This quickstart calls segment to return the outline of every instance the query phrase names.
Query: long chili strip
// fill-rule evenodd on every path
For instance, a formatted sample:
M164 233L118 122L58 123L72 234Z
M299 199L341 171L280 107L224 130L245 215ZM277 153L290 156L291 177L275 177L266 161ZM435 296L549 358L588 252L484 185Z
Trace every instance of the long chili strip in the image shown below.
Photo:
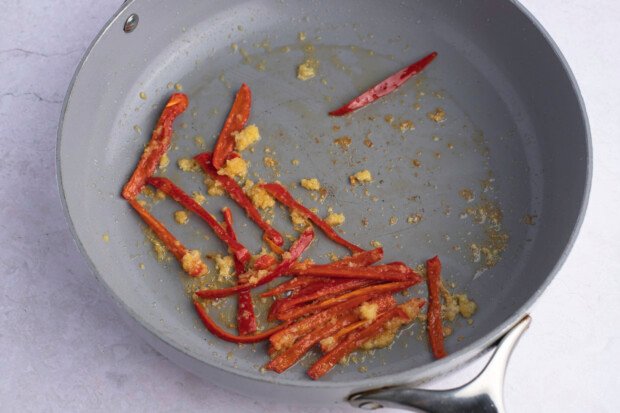
M185 271L191 276L199 276L204 274L207 270L206 265L201 261L196 262L195 265L189 266L183 262L185 256L190 253L177 238L160 222L143 207L139 204L137 200L131 198L127 200L129 203L165 246L175 257L179 262Z
M205 290L200 290L195 293L200 297L205 298L223 298L237 293L243 290L248 290L266 284L274 279L287 273L293 264L310 244L314 238L314 233L311 227L308 227L293 244L288 252L283 255L283 260L272 270L265 275L259 278L258 272L251 270L239 277L242 279L248 279L247 283L233 287L221 289Z
M324 324L334 317L337 317L352 308L354 308L374 297L371 295L365 295L356 297L320 312L297 321L281 331L275 334L269 339L271 343L277 351L290 347L298 338L318 327Z
M441 263L438 257L436 256L426 261L427 277L428 297L429 305L428 303L427 325L430 345L434 357L438 359L445 357L447 354L444 347L443 324L442 326L440 293L439 293L441 281Z
M437 52L433 52L420 60L402 69L366 91L343 106L328 113L331 116L342 116L362 108L388 94L395 90L407 81L411 77L419 73L429 65L437 56Z
M235 147L235 142L234 133L239 132L244 128L250 115L251 107L251 90L244 82L238 91L231 109L222 128L213 152L213 165L218 170L223 167L228 157Z
M330 336L329 344L323 341L320 344L321 350L324 354L330 351L347 335L353 331L366 326L370 323L368 320L361 320L344 327ZM377 313L379 314L396 306L398 304L391 294L390 294L371 301L371 304L375 302L378 304Z
M229 342L246 344L259 342L267 339L275 333L283 329L288 325L283 324L273 328L253 335L243 336L234 335L226 331L216 324L214 320L209 317L206 311L198 301L194 301L194 306L200 318L207 329L213 334L221 339Z
M344 267L311 267L301 270L297 270L291 271L291 275L300 276L322 277L335 278L362 279L368 279L386 281L414 281L417 283L421 281L421 277L417 274L413 272L403 272L398 269L394 270L389 267L371 267L348 268Z
M342 267L363 267L371 265L379 261L383 258L384 253L382 246L374 249L360 252L356 253L352 255L330 263L328 264L318 264L321 265Z
M240 335L248 335L253 333L257 330L257 326L252 298L251 294L249 290L239 291L237 303L237 329ZM231 210L227 207L222 209L222 211L226 227L226 231L229 236L236 241L237 239L233 224L234 222ZM239 260L235 255L234 258L234 264L237 277L238 277L245 272L245 264ZM238 279L238 284L242 282Z
M366 287L335 297L318 302L294 308L278 317L281 320L293 320L302 316L326 309L360 296L375 296L379 294L392 293L404 290L416 284L412 282L395 282L389 283Z
M263 219L258 211L251 201L234 179L226 175L218 175L217 171L211 161L211 154L207 152L198 155L194 158L198 163L206 174L221 184L230 197L241 207L245 210L249 218L253 221L263 230L270 240L278 246L282 246L284 242L283 238L279 232L277 231Z
M296 363L314 345L318 343L323 339L331 336L345 328L359 319L359 315L355 313L354 309L350 309L349 311L341 315L337 318L303 336L290 347L271 360L266 366L266 368L274 371L280 373L284 371ZM396 302L390 294L382 296L370 301L371 304L376 304L378 313L383 312L395 306ZM361 321L361 326L366 325L367 321Z
M260 294L260 297L265 297L276 296L285 293L289 291L296 291L300 289L305 286L319 282L319 280L308 277L309 278L294 278Z
M387 322L395 318L400 317L407 319L407 314L399 307L395 307L378 316L370 325L363 329L352 332L340 343L336 347L313 364L307 372L308 376L315 380L321 377L328 372L344 357L362 345L367 340L379 332Z
M256 270L260 270L267 269L276 264L277 261L276 258L271 255L267 254L264 254L259 257L253 262L253 268Z
M295 210L311 221L316 225L333 241L347 248L354 253L358 253L364 251L363 249L347 241L338 235L332 227L307 208L297 202L284 186L278 183L266 183L259 186L266 190L281 203L287 207Z
M371 285L374 281L366 280L351 280L345 282L324 286L309 294L299 295L290 298L277 300L275 303L280 303L277 307L277 311L274 312L274 316L277 318L283 313L296 306L313 301L320 298L325 299L330 298L342 293Z
M173 198L180 205L196 214L208 224L218 237L221 240L227 245L234 254L234 256L244 264L248 262L251 256L248 250L226 231L216 219L199 204L171 181L164 177L152 177L147 180L147 183L162 191Z
M122 195L125 199L132 199L136 197L143 188L147 180L154 172L163 156L169 148L171 140L173 123L177 116L184 112L189 103L187 96L181 93L175 93L169 99L153 131L149 142L143 152L137 166L129 180L123 188Z

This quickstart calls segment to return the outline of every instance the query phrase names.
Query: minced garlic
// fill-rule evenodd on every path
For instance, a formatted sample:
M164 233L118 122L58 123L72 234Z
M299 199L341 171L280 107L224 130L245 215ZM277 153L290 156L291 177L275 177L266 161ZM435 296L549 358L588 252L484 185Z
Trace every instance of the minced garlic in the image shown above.
M159 168L162 169L166 168L169 165L170 161L169 157L167 153L164 153L160 159L159 162Z
M308 179L301 179L301 186L307 190L316 191L320 190L321 186L319 180L316 178L310 178Z
M327 224L331 226L337 226L343 224L345 221L345 216L344 214L334 213L329 213L327 217L324 219Z
M223 187L221 183L209 177L207 177L204 182L207 187L207 194L211 196L220 196L224 194L225 192Z
M188 158L182 158L177 161L178 168L185 172L197 172L201 170L200 166L199 165L194 159Z
M316 76L316 69L319 62L313 59L308 59L300 65L299 65L298 69L297 78L303 81L308 80Z
M192 197L194 200L196 202L201 205L206 201L206 198L202 193L198 192L194 191L196 192L192 192Z
M235 140L235 146L237 151L242 151L246 149L251 145L260 140L260 135L259 130L257 126L252 124L245 127L242 131L233 133Z
M378 310L378 305L379 304L375 303L364 302L359 308L359 315L361 319L365 320L370 321L374 320L377 316Z
M181 261L182 267L184 271L191 275L200 276L204 275L208 273L208 268L205 263L201 260L200 251L196 250L191 250L186 252Z
M249 196L254 206L260 209L266 210L275 206L275 199L264 189L255 185L248 193Z
M234 267L234 260L232 256L224 256L217 254L214 258L215 264L218 274L222 277L226 277L230 276Z
M237 157L232 159L227 160L225 166L217 171L218 175L225 175L233 178L237 176L241 177L245 177L247 173L247 163L243 158Z
M351 185L355 185L372 181L372 175L369 170L362 170L349 177L350 183Z
M174 212L174 218L177 223L181 225L186 225L189 219L188 215L185 211L181 210Z

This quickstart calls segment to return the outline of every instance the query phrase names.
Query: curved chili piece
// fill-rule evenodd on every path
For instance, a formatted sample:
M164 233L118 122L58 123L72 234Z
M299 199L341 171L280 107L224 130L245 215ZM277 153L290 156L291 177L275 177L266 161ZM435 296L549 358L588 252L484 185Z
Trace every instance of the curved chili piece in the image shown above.
M275 198L280 202L289 208L296 210L320 228L325 233L327 237L331 239L335 242L347 248L354 253L359 253L364 251L363 249L345 240L336 233L332 227L307 208L297 202L284 186L278 183L266 183L264 184L260 184L260 187L266 190Z
M232 287L220 289L200 290L196 292L196 295L203 298L223 298L237 293L243 290L248 290L266 284L274 279L287 273L293 264L310 244L314 238L314 232L311 227L308 227L293 244L288 252L283 254L283 259L273 270L257 280L252 279L258 275L256 271L251 270L239 278L243 279L247 278L248 282L244 284Z
M444 347L444 343L443 328L441 314L440 288L441 282L441 263L437 255L426 262L427 275L428 297L429 304L428 305L427 324L429 340L432 352L435 358L439 359L445 357L447 354Z
M435 51L418 61L402 69L366 91L343 106L328 113L331 116L342 116L362 108L399 88L403 84L411 77L419 73L429 65L437 56L437 52Z
M131 198L127 200L129 203L143 220L147 224L166 247L175 257L182 266L183 257L189 252L183 245L173 234L169 232L167 228L152 215L134 199ZM188 272L188 275L195 277L201 275L206 270L206 266L201 262L202 265L196 267L193 272Z
M239 132L244 128L250 115L251 107L251 90L244 82L238 91L231 109L225 121L215 146L213 153L213 166L218 170L223 167L228 157L235 147L234 133Z
M221 184L229 195L239 206L243 208L250 219L255 222L276 245L281 246L284 244L283 236L264 220L252 202L233 178L225 175L218 175L217 171L211 161L212 157L211 153L205 152L194 157L205 173Z
M205 327L213 334L221 339L229 342L246 344L259 342L268 339L270 336L286 327L288 325L283 324L268 330L253 335L243 336L234 335L226 331L216 324L214 320L210 318L204 308L198 301L194 301L194 306Z
M247 263L250 260L251 256L248 250L234 238L230 236L217 220L199 204L171 181L164 177L152 177L147 179L147 183L162 191L173 198L180 205L196 214L208 224L218 237L221 240L230 248L236 258L243 263Z
M257 326L253 303L251 294L249 290L239 291L237 303L237 329L240 335L248 335L253 333L257 330ZM226 227L226 232L233 240L237 240L233 225L233 218L231 210L227 207L222 209L222 211ZM238 278L238 284L243 283L238 277L245 272L245 264L239 260L235 255L234 258L234 262L236 274Z
M328 372L344 357L362 345L366 341L380 331L387 322L395 318L401 318L408 319L406 313L399 307L395 307L378 316L370 325L360 330L353 331L331 351L320 358L317 362L313 364L307 372L308 376L315 380L321 377Z
M152 133L151 139L144 150L139 161L137 166L129 180L123 188L122 195L125 199L132 199L136 197L143 188L147 180L154 172L158 165L161 158L169 148L173 131L173 122L179 115L185 111L189 103L188 97L182 93L175 93L169 99Z

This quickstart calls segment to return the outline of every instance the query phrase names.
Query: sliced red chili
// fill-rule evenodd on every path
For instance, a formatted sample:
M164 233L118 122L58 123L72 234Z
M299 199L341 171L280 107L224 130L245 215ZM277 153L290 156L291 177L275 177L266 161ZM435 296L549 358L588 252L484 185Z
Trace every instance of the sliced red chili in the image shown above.
M285 293L289 291L296 291L307 285L319 282L321 281L309 277L307 278L294 278L260 294L260 297L264 297L275 296Z
M327 309L302 319L291 324L286 328L275 334L269 339L271 343L277 351L290 347L298 338L302 336L324 324L334 317L336 317L350 309L358 306L364 302L374 297L371 295L358 296Z
M221 241L225 242L237 259L244 263L248 262L251 257L249 251L234 238L230 236L216 219L199 204L171 181L164 177L152 177L147 180L147 183L162 191L173 198L180 205L196 214L208 224Z
M221 298L235 294L243 290L248 290L266 284L274 279L287 273L293 264L310 244L314 238L314 232L311 227L308 227L293 244L288 252L283 254L283 260L272 270L265 275L260 277L257 271L251 270L239 277L248 280L246 284L236 286L222 289L202 290L195 292L199 297L206 298Z
M248 335L253 333L257 330L257 326L253 303L251 294L249 290L239 291L237 303L237 329L240 335ZM233 225L234 222L231 210L225 206L222 210L226 227L226 231L230 238L237 241L237 237ZM234 258L234 264L237 277L245 272L245 264L239 260L235 255ZM238 284L241 284L241 280L238 278Z
M243 336L234 335L226 331L216 324L214 320L210 318L206 311L198 301L194 301L194 306L205 327L213 334L223 340L235 343L244 343L242 344L256 343L268 339L270 336L286 327L288 325L283 324L273 328L253 335Z
M198 163L206 174L216 181L221 183L224 189L233 200L241 207L245 210L249 218L257 224L276 245L282 246L284 241L280 233L265 221L263 219L258 211L251 201L234 179L226 175L218 175L217 171L211 161L211 154L207 152L198 155L194 158Z
M137 200L133 198L129 198L127 201L161 241L165 246L175 257L183 267L183 257L189 252L178 239L160 222L143 207L139 204ZM206 272L207 268L201 260L200 264L190 270L184 269L190 276L199 276Z
M239 132L244 128L250 115L251 107L251 89L244 83L238 91L231 109L222 128L213 152L213 166L218 170L223 167L228 157L234 149L235 145L234 133Z
M153 174L161 159L168 149L170 145L173 129L173 123L177 116L184 112L189 103L187 96L181 93L176 93L171 96L162 112L158 121L152 133L150 141L145 148L136 168L129 180L123 188L122 195L125 199L132 199L136 197L143 188L148 178Z
M311 221L316 225L331 239L335 242L347 248L354 253L358 253L364 251L363 249L345 240L336 233L332 227L307 208L297 202L284 186L278 183L266 183L259 186L266 190L281 203L290 208L295 210Z
M253 268L256 270L260 270L267 269L274 265L277 261L276 258L271 255L267 254L263 254L255 260L253 264Z
M328 372L344 357L362 345L366 341L380 331L387 322L397 317L408 318L406 314L400 307L395 307L378 316L370 325L360 330L353 331L341 342L333 349L322 357L315 363L310 368L307 372L308 376L315 380L321 377Z
M437 56L437 52L433 52L420 60L402 69L366 91L343 106L328 113L331 116L342 116L362 108L399 88L403 84L411 77L419 73L429 65Z
M318 289L310 293L296 296L275 301L274 304L277 304L276 308L273 312L274 319L279 318L284 313L293 307L319 299L325 299L330 298L342 293L371 285L374 282L370 280L349 280L339 283L329 284Z
M290 274L301 277L305 276L335 278L360 279L366 279L386 281L413 281L417 283L421 281L421 277L417 274L413 272L403 272L400 267L395 269L391 266L361 267L335 267L311 266L305 269L292 270Z
M441 315L440 287L441 283L441 263L438 257L436 256L426 261L427 276L428 298L429 303L428 305L427 324L429 340L434 357L438 359L447 356L444 346L443 325Z
M415 284L412 282L394 282L392 283L388 283L366 287L315 303L293 308L279 316L279 320L291 320L329 308L360 296L367 297L373 297L381 294L398 292L406 289Z

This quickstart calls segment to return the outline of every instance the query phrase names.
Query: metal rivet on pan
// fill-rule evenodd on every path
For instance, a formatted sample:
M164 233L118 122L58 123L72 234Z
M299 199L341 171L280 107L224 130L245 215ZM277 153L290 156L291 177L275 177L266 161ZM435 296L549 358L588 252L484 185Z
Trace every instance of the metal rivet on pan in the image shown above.
M133 31L137 27L139 20L138 14L132 13L126 20L123 27L124 32L129 33Z
M364 402L357 406L360 408L366 410L375 410L379 409L383 407L381 404L374 402Z

